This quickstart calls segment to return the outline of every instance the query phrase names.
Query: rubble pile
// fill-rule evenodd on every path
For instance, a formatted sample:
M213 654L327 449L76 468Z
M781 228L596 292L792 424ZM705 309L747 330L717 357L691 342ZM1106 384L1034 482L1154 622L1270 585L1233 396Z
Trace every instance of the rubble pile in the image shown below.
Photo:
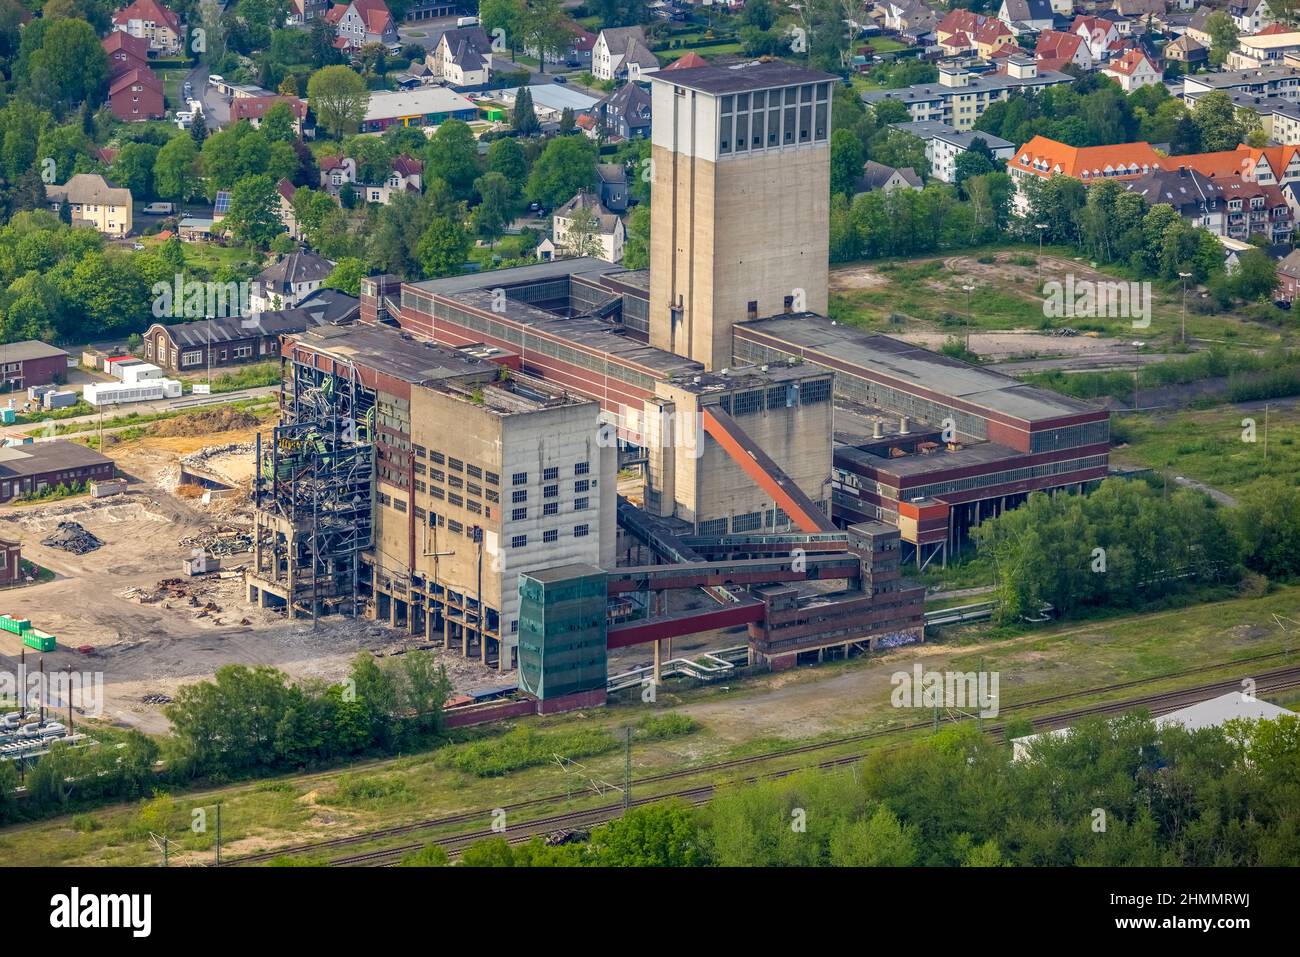
M153 704L167 704L173 701L172 697L163 693L149 693L141 697L142 703Z
M45 546L60 549L78 555L84 554L101 547L104 543L81 525L74 521L60 521L56 531L42 541Z
M217 526L207 534L180 539L180 545L191 548L201 548L214 558L248 553L252 551L253 540L250 532L246 529L235 526Z

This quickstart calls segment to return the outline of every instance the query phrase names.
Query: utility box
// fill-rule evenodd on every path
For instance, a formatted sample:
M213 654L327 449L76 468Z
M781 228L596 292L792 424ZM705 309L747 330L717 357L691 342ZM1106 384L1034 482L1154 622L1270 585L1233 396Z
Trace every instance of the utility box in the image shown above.
M77 403L79 396L75 391L64 390L46 392L43 397L43 405L46 410L53 410L71 407Z
M541 700L552 699L594 690L604 691L607 683L607 575L600 569L588 564L574 563L521 575L518 644L519 685L521 690Z

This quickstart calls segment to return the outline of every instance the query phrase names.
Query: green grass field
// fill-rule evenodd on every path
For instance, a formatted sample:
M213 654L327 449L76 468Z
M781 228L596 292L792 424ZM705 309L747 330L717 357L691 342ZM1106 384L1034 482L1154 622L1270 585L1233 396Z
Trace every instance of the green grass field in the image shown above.
M1257 478L1272 476L1293 483L1300 472L1300 410L1293 399L1269 403L1266 447L1264 402L1243 406L1222 406L1211 410L1164 414L1124 415L1113 420L1112 434L1119 447L1112 452L1112 461L1122 464L1149 467L1166 472L1170 477L1183 476L1200 481L1233 495ZM1254 421L1254 442L1243 440L1249 437L1247 418Z
M920 659L930 668L964 670L983 668L1001 673L1000 719L1042 716L1104 700L1119 700L1284 666L1296 655L1257 665L1232 664L1192 677L1167 677L1183 670L1296 648L1300 633L1274 616L1293 617L1300 587L1285 587L1260 598L1239 599L1140 616L1126 616L1076 625L1052 625L1019 637L992 641L988 626L969 626L921 645L874 657L748 679L729 688L661 689L657 707L634 703L515 723L563 741L619 729L673 709L697 721L700 728L659 741L649 734L633 748L633 780L664 770L692 767L746 754L761 754L797 741L825 741L854 732L899 728L929 717L890 706L890 674ZM211 861L214 832L194 835L188 828L191 810L222 800L225 858L469 810L483 810L486 825L490 810L541 795L573 795L554 804L571 808L609 802L611 795L595 796L590 782L622 780L622 750L592 754L567 771L554 761L488 778L457 768L451 752L445 749L393 759L363 762L341 769L177 794L170 818L174 864ZM129 803L0 831L0 850L8 862L30 866L78 864L147 865L159 862L136 803ZM645 796L707 780L723 784L760 771L796 766L796 759L786 758L736 771L641 787L636 793ZM493 747L509 730L502 725L463 734L469 748ZM1118 680L1152 678L1150 686L1097 693ZM1066 702L1026 707L1017 704L1057 694L1084 692ZM830 747L809 761L860 751L860 743ZM884 747L928 732L910 731L878 741ZM549 805L529 811L539 817L553 808Z

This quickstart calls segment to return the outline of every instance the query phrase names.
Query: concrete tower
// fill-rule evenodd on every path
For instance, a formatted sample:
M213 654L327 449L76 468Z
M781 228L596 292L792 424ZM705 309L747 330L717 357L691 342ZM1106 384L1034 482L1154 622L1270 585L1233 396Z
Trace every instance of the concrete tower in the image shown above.
M733 324L792 311L827 312L830 112L833 77L773 60L731 69L710 66L652 73L652 225L650 265L650 344L703 363L711 371L731 365Z

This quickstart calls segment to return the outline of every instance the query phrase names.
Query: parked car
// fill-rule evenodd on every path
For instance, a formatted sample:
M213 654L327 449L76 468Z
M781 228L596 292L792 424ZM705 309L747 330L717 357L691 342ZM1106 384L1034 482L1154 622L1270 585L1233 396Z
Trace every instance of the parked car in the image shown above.
M555 75L553 78L553 82L559 84L567 84L567 77L563 75Z

